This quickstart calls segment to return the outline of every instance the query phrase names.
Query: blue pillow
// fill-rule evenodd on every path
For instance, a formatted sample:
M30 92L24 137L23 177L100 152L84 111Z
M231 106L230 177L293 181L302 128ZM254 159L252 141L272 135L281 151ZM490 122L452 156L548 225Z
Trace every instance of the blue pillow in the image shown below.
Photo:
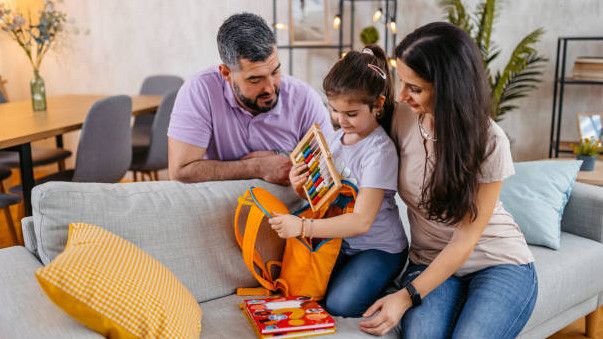
M560 246L561 220L565 206L570 196L581 162L576 160L558 161L548 160L514 163L516 174L504 180L500 196L502 202L506 210L511 214L524 234L528 244L545 246L557 250Z

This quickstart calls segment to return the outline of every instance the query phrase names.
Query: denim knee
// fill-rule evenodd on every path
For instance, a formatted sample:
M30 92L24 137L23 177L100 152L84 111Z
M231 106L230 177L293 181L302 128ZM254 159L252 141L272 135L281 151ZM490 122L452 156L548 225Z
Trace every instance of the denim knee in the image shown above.
M337 292L328 294L325 303L325 307L328 313L334 316L349 317L361 317L364 310L359 309L359 304L353 296L346 295L342 293L335 293Z

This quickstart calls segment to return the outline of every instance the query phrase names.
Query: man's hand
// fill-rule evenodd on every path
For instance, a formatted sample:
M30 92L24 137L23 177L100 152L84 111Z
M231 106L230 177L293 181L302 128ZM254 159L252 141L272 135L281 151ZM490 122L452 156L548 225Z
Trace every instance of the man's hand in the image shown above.
M364 320L359 323L361 330L374 335L381 336L392 330L400 321L405 312L413 305L407 291L404 289L386 296L376 301L363 315L363 317L369 317L374 316L370 319Z
M271 155L265 155L262 151L262 156L252 156L247 159L253 159L256 163L258 176L262 179L268 182L285 186L290 185L288 175L292 165L290 159L286 155L276 154L270 151ZM254 152L247 155L248 156L255 153L261 153L259 152Z

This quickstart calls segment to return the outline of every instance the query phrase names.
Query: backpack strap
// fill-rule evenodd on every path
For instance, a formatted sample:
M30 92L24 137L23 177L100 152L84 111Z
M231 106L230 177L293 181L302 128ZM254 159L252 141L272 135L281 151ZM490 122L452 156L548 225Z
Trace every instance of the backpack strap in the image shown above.
M249 191L247 191L244 197L239 197L239 202L235 214L235 237L241 249L244 262L247 267L257 281L265 288L269 290L275 290L276 288L272 280L270 272L266 268L263 260L260 255L255 249L255 245L257 238L258 231L264 217L264 213L249 200ZM241 236L239 225L239 219L241 210L244 205L250 206L243 235ZM263 272L261 277L256 268Z

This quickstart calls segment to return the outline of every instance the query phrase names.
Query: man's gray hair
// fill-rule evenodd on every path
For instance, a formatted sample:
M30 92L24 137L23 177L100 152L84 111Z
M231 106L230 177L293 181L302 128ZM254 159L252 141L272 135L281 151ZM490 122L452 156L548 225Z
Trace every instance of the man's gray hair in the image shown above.
M221 60L225 64L230 67L238 67L240 59L244 58L252 62L264 61L273 53L276 42L275 36L264 19L257 15L250 13L242 13L233 15L226 19L219 29L217 36L217 43Z

